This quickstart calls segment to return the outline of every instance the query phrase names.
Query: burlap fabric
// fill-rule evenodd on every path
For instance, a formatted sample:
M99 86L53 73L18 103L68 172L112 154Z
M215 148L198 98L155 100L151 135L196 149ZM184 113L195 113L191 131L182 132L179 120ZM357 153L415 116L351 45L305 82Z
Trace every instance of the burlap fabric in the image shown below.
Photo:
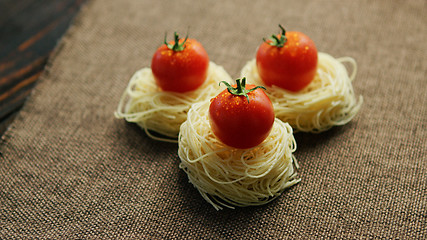
M89 2L59 45L32 96L2 139L0 165L0 238L68 238L72 239L109 238L174 239L246 239L387 238L418 239L427 238L427 190L426 127L427 117L426 2L422 0L402 1L185 1L95 0ZM166 31L171 38L174 30L184 35L187 31L204 45L212 61L223 66L233 78L239 77L240 69L252 58L263 37L279 32L278 22L290 30L300 30L313 38L319 50L337 57L350 56L355 58L359 67L354 86L356 93L365 96L362 109L349 125L320 134L295 134L298 146L296 156L300 165L299 173L302 181L267 206L217 210L205 202L178 166L177 145L153 141L135 125L114 118L113 114L128 80L135 71L150 64L152 54L161 43Z

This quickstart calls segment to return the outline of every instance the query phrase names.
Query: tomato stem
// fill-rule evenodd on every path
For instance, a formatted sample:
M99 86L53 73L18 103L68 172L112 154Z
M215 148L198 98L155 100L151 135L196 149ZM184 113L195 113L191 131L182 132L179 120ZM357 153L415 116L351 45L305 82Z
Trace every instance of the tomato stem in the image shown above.
M164 44L170 49L174 51L183 51L185 48L184 44L185 44L188 38L188 35L187 35L182 43L179 43L179 39L180 40L178 33L177 35L177 32L174 32L174 44L171 44L167 42L167 33L165 33Z
M226 85L228 92L233 95L244 96L245 96L249 104L249 98L248 93L249 93L259 88L261 88L265 90L265 87L261 86L257 86L253 88L249 89L246 89L246 78L244 77L240 80L241 79L236 79L236 87L232 87L229 83L225 81L221 81L219 84L219 86L222 82L225 86Z
M263 41L272 46L275 46L280 48L284 46L287 41L286 35L286 31L280 23L279 26L281 30L280 38L278 38L278 36L274 34L269 38L267 39L264 38Z

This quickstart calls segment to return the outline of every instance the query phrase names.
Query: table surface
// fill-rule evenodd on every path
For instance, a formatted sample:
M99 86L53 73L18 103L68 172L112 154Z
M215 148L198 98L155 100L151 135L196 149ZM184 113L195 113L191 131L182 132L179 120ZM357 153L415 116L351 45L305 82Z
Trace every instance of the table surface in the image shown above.
M42 73L33 95L26 102L0 142L0 239L52 238L79 239L93 238L214 239L279 239L287 237L297 239L333 238L342 239L426 239L427 233L427 94L425 87L427 70L425 18L426 0L397 1L382 0L374 1L331 0L325 1L254 1L252 5L243 0L193 1L103 0L88 1L54 53L50 56L48 74ZM152 52L163 39L165 32L184 32L190 27L190 35L203 43L212 61L236 78L241 69L254 55L263 38L277 31L277 22L284 22L292 29L308 33L315 41L320 51L337 58L348 56L357 61L357 74L352 84L356 97L363 96L363 107L350 123L319 134L298 133L294 135L297 148L293 155L298 162L298 175L302 181L268 204L255 207L215 210L191 183L186 171L180 168L179 144L153 141L138 125L113 117L118 103L134 72L149 65ZM12 92L29 91L44 67L34 68L40 56L35 47L47 43L37 33L50 32L50 23L62 24L52 18L28 38L10 41L17 50L8 54L8 60L22 67L2 67L9 72L6 76L23 75L23 79ZM228 175L220 163L207 157L198 159L192 169L212 171L239 184L234 174ZM78 9L78 5L58 5L52 1L49 8L67 13L67 6ZM12 58L21 51L30 58L28 66ZM19 25L35 30L35 23L27 17ZM10 3L10 16L20 16L17 5ZM245 161L253 168L261 162ZM0 21L4 16L3 3L0 7ZM261 185L270 184L265 177ZM40 15L47 17L47 10ZM270 174L277 174L277 167Z
M0 14L0 137L4 133L30 94L45 66L51 53L60 39L68 29L72 21L86 0L0 0L0 7L2 14Z

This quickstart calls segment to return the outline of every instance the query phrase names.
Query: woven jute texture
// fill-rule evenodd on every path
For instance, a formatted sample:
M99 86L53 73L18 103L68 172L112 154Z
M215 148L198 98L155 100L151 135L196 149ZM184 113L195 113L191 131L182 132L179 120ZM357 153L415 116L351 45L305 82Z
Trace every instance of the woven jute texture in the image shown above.
M328 238L351 239L379 238L422 239L427 237L427 124L427 87L426 0L370 1L366 0L290 1L192 1L94 0L89 1L57 48L31 97L2 139L0 163L0 238L84 239L101 238L180 239L307 239ZM288 29L304 32L314 40L319 51L328 53L335 57L351 56L358 62L358 72L353 84L357 95L364 95L364 104L357 116L348 125L334 128L322 134L295 134L298 147L295 155L299 162L301 182L283 193L279 198L264 206L216 210L203 199L180 168L176 144L154 141L135 125L115 118L113 114L123 91L134 72L150 65L152 55L167 33L170 39L174 31L198 39L204 46L213 62L224 67L233 78L239 77L240 70L254 55L263 38L279 32L279 22Z

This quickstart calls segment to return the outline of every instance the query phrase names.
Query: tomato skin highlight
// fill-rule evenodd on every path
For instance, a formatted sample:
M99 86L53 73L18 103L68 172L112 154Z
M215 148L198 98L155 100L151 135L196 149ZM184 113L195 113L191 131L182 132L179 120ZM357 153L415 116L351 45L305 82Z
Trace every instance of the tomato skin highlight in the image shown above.
M245 96L239 96L231 94L226 90L222 91L219 95L212 99L209 109L210 123L212 131L219 140L228 146L236 148L243 149L254 147L260 144L269 134L273 125L275 116L273 106L270 100L262 89L257 89L252 92L248 93L249 103ZM254 85L246 85L246 89L251 89L255 87Z
M209 58L207 53L200 43L194 39L187 39L184 45L186 47L181 51L175 51L168 48L166 44L160 46L153 55L151 65L152 72L158 86L164 91L181 92L186 92L195 90L203 84L207 77L209 64ZM180 39L179 42L184 41L184 39ZM169 43L174 44L174 40Z
M260 77L267 86L275 85L276 86L291 91L296 92L301 90L311 83L316 74L318 56L316 47L313 41L306 35L300 32L286 32L285 37L286 35L287 40L283 47L272 46L267 43L271 40L262 43L259 47L256 56L256 65Z

